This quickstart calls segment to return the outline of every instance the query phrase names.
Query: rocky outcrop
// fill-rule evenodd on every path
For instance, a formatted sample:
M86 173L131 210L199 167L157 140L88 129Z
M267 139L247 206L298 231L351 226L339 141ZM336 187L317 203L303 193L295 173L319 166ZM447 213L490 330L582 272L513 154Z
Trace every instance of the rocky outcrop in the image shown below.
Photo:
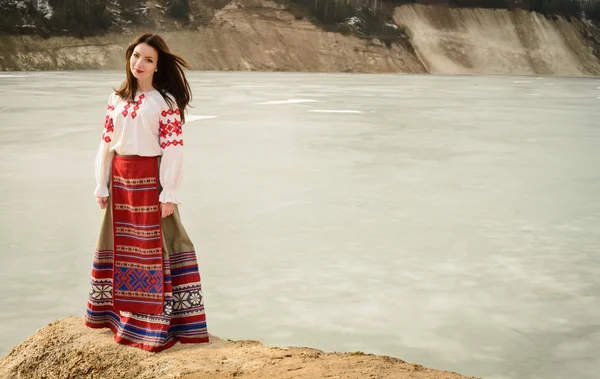
M161 353L152 353L115 343L112 338L112 332L105 330L93 330L85 327L81 318L71 317L48 325L17 346L5 357L0 360L0 378L23 379L48 378L55 379L89 378L118 379L128 378L145 379L151 378L218 379L237 377L248 379L281 378L294 379L333 378L394 378L431 379L435 378L458 379L465 377L455 373L429 369L416 364L407 363L399 359L386 356L377 356L360 352L348 353L325 353L316 349L296 347L270 347L255 341L229 341L212 336L209 344L177 345Z

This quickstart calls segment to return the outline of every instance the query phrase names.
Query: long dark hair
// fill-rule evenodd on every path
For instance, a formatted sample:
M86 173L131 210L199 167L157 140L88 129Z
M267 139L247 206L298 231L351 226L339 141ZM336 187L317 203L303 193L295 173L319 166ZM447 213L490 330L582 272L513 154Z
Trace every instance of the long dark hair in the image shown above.
M119 89L114 92L123 99L129 101L133 101L138 88L136 79L130 69L130 59L134 51L135 47L141 43L145 43L154 48L158 53L157 67L158 71L154 73L152 86L159 91L172 110L174 105L171 98L166 94L168 93L175 99L176 105L179 109L182 122L185 123L185 110L192 98L191 90L183 69L189 67L188 63L178 55L171 53L166 43L160 36L153 34L143 34L136 39L126 50L126 79L121 85Z

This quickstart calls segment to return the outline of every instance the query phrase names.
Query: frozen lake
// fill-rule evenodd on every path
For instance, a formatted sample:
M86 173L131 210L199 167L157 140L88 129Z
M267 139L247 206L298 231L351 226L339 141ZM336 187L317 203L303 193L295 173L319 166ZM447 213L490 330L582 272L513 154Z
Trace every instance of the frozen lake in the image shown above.
M266 344L308 346L330 351L357 351L390 355L426 366L489 378L597 378L600 351L600 80L588 78L548 78L496 76L440 76L191 72L190 80L195 96L184 131L186 155L181 218L197 248L210 333L229 339L257 339ZM93 160L102 131L106 99L123 75L117 72L92 71L71 73L0 73L0 101L2 141L0 148L0 207L4 225L0 232L0 356L48 322L71 315L84 315L93 254L101 213L94 201Z

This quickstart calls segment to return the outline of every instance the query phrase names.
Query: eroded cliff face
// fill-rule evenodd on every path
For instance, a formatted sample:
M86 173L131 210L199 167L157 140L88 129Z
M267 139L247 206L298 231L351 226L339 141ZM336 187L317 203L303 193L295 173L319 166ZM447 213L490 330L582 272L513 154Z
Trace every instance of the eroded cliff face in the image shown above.
M429 72L441 74L471 73L504 74L581 75L600 75L600 63L597 56L600 52L599 38L597 29L579 20L568 20L564 18L549 19L542 15L522 10L461 9L436 6L413 5L396 8L394 18L396 23L406 28L410 35L412 45Z
M323 31L306 19L298 19L281 5L272 2L247 0L242 2L232 2L217 12L209 24L194 31L179 31L162 33L173 51L181 53L189 62L194 69L203 70L280 71L361 72L390 72L425 73L424 66L414 53L398 45L387 47L378 40L369 40ZM112 35L82 39L55 37L45 40L35 37L5 37L0 40L1 47L0 70L64 70L87 69L120 69L124 67L123 57L125 47L136 35Z
M394 20L411 37L406 43L387 46L377 39L367 39L325 31L305 18L299 18L281 4L260 0L241 0L232 2L215 13L207 24L194 30L184 30L161 32L173 50L182 54L196 70L349 72L396 73L437 73L579 75L600 75L600 35L597 28L577 20L569 21L563 18L548 19L538 14L520 10L456 9L440 6L406 5L394 9ZM124 49L140 30L127 34L112 34L84 39L53 37L46 40L38 37L22 36L0 37L0 70L20 71L35 70L120 69L124 67Z

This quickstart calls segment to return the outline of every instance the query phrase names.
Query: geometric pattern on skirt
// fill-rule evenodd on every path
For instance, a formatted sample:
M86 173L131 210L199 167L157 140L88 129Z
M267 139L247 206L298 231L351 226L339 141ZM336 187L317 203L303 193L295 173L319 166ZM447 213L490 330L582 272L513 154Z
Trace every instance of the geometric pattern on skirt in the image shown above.
M164 266L165 302L164 311L161 315L125 312L116 310L113 306L111 278L103 278L99 271L112 271L112 251L97 251L94 258L94 266L89 297L87 312L85 318L85 324L92 328L108 328L113 331L115 341L124 344L141 348L148 351L159 352L172 346L178 341L185 343L200 343L209 342L207 330L201 286L200 282L192 279L198 271L194 252L174 253L170 256L164 256ZM171 264L179 268L172 270Z
M161 216L159 206L159 157L123 156L115 154L112 162L110 191L112 202L114 256L113 269L113 307L119 311L137 312L151 314L162 314L164 306L164 275L163 266Z

